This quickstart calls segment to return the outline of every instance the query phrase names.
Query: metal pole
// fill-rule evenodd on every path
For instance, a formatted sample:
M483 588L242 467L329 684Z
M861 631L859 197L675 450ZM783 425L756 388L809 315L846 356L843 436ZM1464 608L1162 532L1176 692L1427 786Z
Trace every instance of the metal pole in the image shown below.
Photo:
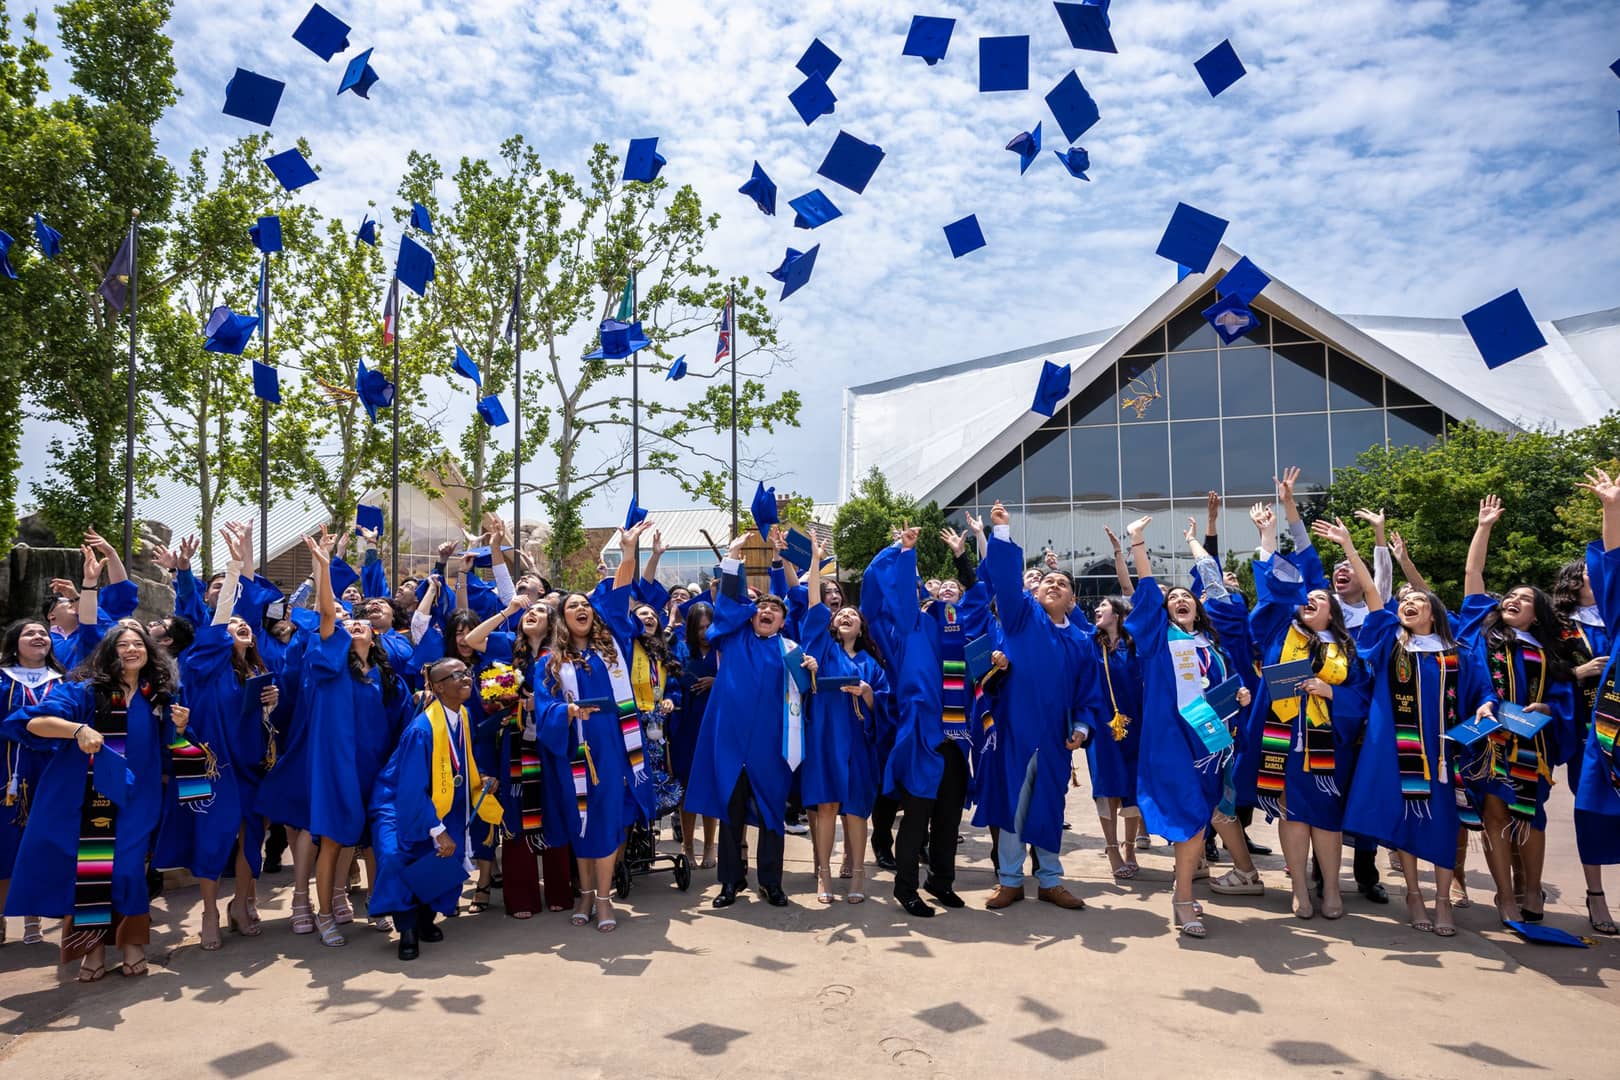
M513 543L518 552L522 552L521 495L521 444L522 370L521 366L522 350L522 312L521 307L522 265L521 259L517 261L513 300L514 356L513 461ZM520 558L516 563L521 569L522 563Z
M129 236L130 250L129 313L129 349L126 394L126 429L122 556L126 564L132 560L134 533L134 474L135 452L137 362L138 251L137 247L139 210L132 212Z
M399 505L399 419L402 403L399 394L400 341L403 323L403 300L398 288L397 276L392 286L395 294L395 323L393 340L392 379L395 389L395 398L391 409L392 437L390 522L392 537L390 548L390 581L396 584L400 581L398 548L400 540Z
M632 495L639 500L639 349L632 353ZM634 271L631 272L630 282L633 309L639 306L638 290Z
M734 302L734 286L728 286L728 307L731 317L731 447L732 451L731 472L731 528L734 539L738 534L739 501L738 492L738 435L737 412L738 403L737 386L737 361L740 348L740 337Z
M269 401L260 399L259 445L260 459L260 490L259 569L263 573L268 562L267 546L268 542L268 417ZM262 364L269 365L270 306L269 301L269 263L268 252L261 256L261 275L264 281L261 302L261 326Z

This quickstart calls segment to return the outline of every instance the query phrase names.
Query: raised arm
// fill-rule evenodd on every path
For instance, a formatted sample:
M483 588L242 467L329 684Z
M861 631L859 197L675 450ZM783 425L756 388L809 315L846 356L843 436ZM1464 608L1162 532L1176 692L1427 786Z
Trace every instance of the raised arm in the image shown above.
M1492 528L1502 515L1503 510L1500 498L1492 493L1480 501L1476 528L1470 543L1465 569L1465 595L1476 595L1485 593L1484 573Z
M319 537L305 537L304 541L312 556L313 566L312 574L316 588L315 609L320 618L319 637L324 640L330 637L336 625L337 602L333 593L330 572L330 559L335 540L323 524Z
M1389 535L1391 550L1402 572L1403 576L1412 587L1425 591L1430 591L1427 582L1410 557L1408 548L1401 534L1396 530L1391 530Z
M236 522L229 522L221 530L220 534L226 546L228 559L223 582L212 620L212 625L221 626L229 623L235 608L235 602L244 573L251 573L251 534L244 535L245 526ZM242 551L245 545L247 552Z
M1114 567L1116 576L1122 596L1129 598L1134 594L1134 587L1125 553L1119 538L1109 527L1105 525L1104 531L1111 545Z
M526 609L532 602L527 596L515 595L507 601L504 608L469 631L466 637L466 644L469 649L481 653L486 651L490 634L501 628L510 617Z
M1152 520L1151 516L1143 516L1127 525L1126 530L1131 555L1138 580L1152 576L1152 569L1143 536L1147 526Z
M128 580L128 574L117 550L92 527L85 535L84 540L86 544L100 553L106 566L109 584L117 584Z
M643 533L648 531L653 523L649 520L644 520L627 530L621 530L619 539L621 552L621 561L615 572L612 587L617 589L631 585L636 575L638 558L636 554L638 541Z
M641 578L647 582L655 582L657 578L657 572L665 547L663 543L660 530L654 529L652 533L649 557L641 572Z
M1341 519L1336 519L1331 523L1319 518L1311 527L1316 536L1338 544L1342 549L1354 575L1362 588L1369 611L1381 611L1385 605L1384 599L1376 590L1371 573L1355 548L1350 532Z
M80 589L78 593L78 617L80 625L84 627L95 627L98 620L97 593L99 588L99 578L106 561L97 558L95 550L88 544L81 546L83 568Z
M1576 487L1590 492L1598 497L1602 505L1602 540L1605 552L1620 548L1620 477L1611 477L1604 469L1594 467Z
M1259 549L1264 557L1268 558L1277 551L1277 520L1273 508L1263 503L1256 503L1251 506L1249 515L1259 534Z
M970 512L965 515L969 529L973 534L976 541L978 558L981 562L987 554L988 543L983 519L975 516Z
M1204 547L1219 562L1221 553L1218 530L1219 524L1219 514L1223 504L1222 497L1216 491L1210 490L1206 497L1207 513L1206 526L1204 536Z
M822 550L814 529L808 531L811 550L810 565L806 571L807 610L811 610L822 603L820 586L821 576L820 566Z
M1393 569L1386 537L1386 516L1383 510L1357 509L1354 516L1369 523L1374 530L1373 573L1378 592L1386 601L1391 597L1393 588Z

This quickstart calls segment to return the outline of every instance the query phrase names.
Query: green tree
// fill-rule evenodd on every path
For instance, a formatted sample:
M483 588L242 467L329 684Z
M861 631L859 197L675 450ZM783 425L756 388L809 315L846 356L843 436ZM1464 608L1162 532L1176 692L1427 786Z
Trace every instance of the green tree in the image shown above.
M855 495L840 507L833 527L833 546L839 560L840 577L858 589L865 570L875 556L893 541L893 530L903 524L918 525L920 532L917 548L919 573L925 578L951 576L955 570L949 550L937 535L946 523L945 515L934 501L921 505L912 497L895 493L882 473L875 466L860 482Z
M795 493L789 493L778 497L778 517L784 528L795 528L802 532L807 531L813 519L814 501L812 497ZM750 509L744 507L739 510L739 529L746 531L756 528L753 515ZM729 497L725 508L729 508Z

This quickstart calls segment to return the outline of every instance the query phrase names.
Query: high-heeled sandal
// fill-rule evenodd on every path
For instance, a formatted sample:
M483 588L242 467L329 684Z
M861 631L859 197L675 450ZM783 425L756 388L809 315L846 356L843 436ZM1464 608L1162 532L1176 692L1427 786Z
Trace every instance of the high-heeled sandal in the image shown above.
M291 929L294 934L305 935L315 932L316 928L312 909L307 892L300 902L299 894L295 893L291 905Z
M334 916L330 914L319 914L315 915L315 926L319 933L321 942L324 946L337 947L345 945L346 941L342 933L338 929Z
M1172 900L1173 922L1176 922L1179 933L1197 939L1206 938L1207 930L1201 919L1202 912L1198 904L1194 901L1180 901ZM1180 920L1179 911L1182 907L1193 909L1194 917L1184 922Z
M354 920L354 911L348 895L348 886L341 889L334 889L331 905L331 914L337 925L351 924Z
M42 929L42 919L36 915L23 918L23 935L21 941L23 945L41 944L44 940Z
M817 868L818 890L817 899L820 904L831 905L835 899L830 882L831 876L830 867Z
M1128 880L1134 878L1138 871L1138 866L1132 862L1126 862L1120 853L1119 844L1105 844L1104 855L1109 858L1111 864L1118 864L1112 866L1113 877L1118 880Z
M585 907L577 906L570 917L570 923L575 926L584 926L591 920L591 913L590 909L594 907L595 890L581 890L579 904Z
M370 917L369 924L371 929L384 934L391 933L393 929L393 924L390 917L383 915L379 915Z
M617 923L611 899L605 896L598 896L595 901L598 912L596 929L601 933L611 933L616 927ZM600 918L599 909L602 904L609 905L610 918L605 919Z
M864 891L864 867L852 870L850 887L846 897L846 902L850 904L862 904L866 899Z
M1542 906L1541 910L1533 910L1521 904L1521 916L1523 921L1527 923L1539 923L1544 921L1546 900L1545 890L1541 889L1538 894Z
M244 900L241 904L241 916L238 915L238 904L234 901L227 906L227 916L229 931L250 937L260 936L262 929L255 905L252 900Z
M468 915L476 915L488 910L491 905L491 886L475 888L473 895L473 900L468 904Z
M200 933L202 951L219 951L223 945L221 929L217 913L210 915L205 910Z
M1607 936L1614 936L1620 933L1620 929L1611 918L1606 918L1601 921L1595 918L1592 912L1592 898L1602 899L1605 895L1603 890L1586 890L1589 923L1594 932Z
M1435 931L1435 925L1429 914L1426 906L1420 896L1410 895L1407 899L1409 921L1412 928L1420 932L1431 933ZM1416 900L1416 912L1414 912L1413 900Z

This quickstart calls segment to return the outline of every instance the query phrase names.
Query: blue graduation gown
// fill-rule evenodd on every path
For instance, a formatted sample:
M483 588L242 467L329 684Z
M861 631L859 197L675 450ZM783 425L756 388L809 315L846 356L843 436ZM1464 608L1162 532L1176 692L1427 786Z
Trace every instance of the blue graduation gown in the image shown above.
M862 611L890 667L890 685L893 690L893 741L884 763L883 792L895 800L907 795L930 800L937 794L944 769L942 750L946 740L942 720L942 647L938 622L920 610L917 600L916 552L893 545L879 552L863 576Z
M38 737L27 732L27 722L36 716L58 716L72 723L97 725L95 694L81 683L59 685L43 702L14 710L0 722L5 738L28 746L46 759L18 852L4 913L11 916L63 917L72 914L81 815L90 761L73 740ZM111 906L118 916L141 916L150 912L145 878L147 855L161 812L164 766L163 748L172 737L173 728L138 695L128 708L127 769L134 776L116 816Z
M429 831L441 823L432 799L431 775L433 739L431 721L421 712L406 727L397 746L376 781L370 802L374 847L378 862L377 881L367 902L371 914L407 915L423 904L446 916L455 916L466 875L464 870L460 883L435 896L421 897L414 894L403 870L420 858L433 856L437 846ZM470 783L466 782L454 788L451 808L442 820L448 837L456 844L456 852L447 858L465 867Z
M1593 725L1588 730L1582 752L1581 779L1575 799L1575 820L1577 844L1581 860L1586 865L1609 865L1620 863L1620 791L1610 777ZM1620 548L1602 552L1600 559L1588 558L1589 574L1610 641L1620 639ZM1620 654L1611 653L1611 658L1601 677L1600 687L1612 679L1620 678Z
M349 673L348 660L352 639L341 621L324 641L313 635L305 657L305 681L299 696L308 706L309 830L318 837L328 837L346 846L361 844L366 838L367 810L375 781L396 743L411 700L396 675L396 684L386 696L378 672L372 671L365 680L357 680Z
M10 878L23 835L29 804L36 796L42 771L48 758L21 739L12 737L4 726L5 717L33 702L45 701L64 681L60 678L51 680L31 691L0 670L0 882ZM9 806L3 801L7 792L13 792Z
M1140 665L1133 649L1108 649L1104 635L1094 633L1093 638L1099 661L1099 677L1103 677L1102 664L1106 664L1106 677L1101 687L1102 723L1085 746L1093 798L1120 798L1125 806L1134 805L1136 796L1136 778L1142 721L1142 689ZM1112 730L1112 715L1115 707L1129 719L1123 739L1117 739ZM1111 685L1113 694L1112 702L1107 695Z
M806 729L806 748L800 776L803 805L838 804L840 814L867 817L877 793L878 779L874 730L865 703L857 705L857 698L841 690L817 691L810 696ZM860 677L873 685L874 698L887 687L870 681L869 675L878 670L874 659L864 655L852 659L829 633L831 613L824 603L810 607L800 623L804 638L800 646L818 662L817 680L826 677ZM864 668L858 662L863 657L871 664Z
M699 735L710 697L710 690L697 690L695 684L697 679L704 677L715 678L718 670L719 652L712 647L702 656L687 655L683 661L680 678L681 694L677 710L667 727L671 770L684 786L689 786Z
M309 828L310 772L309 702L304 693L304 659L314 634L300 627L289 641L277 682L280 698L275 717L277 757L271 769L261 778L253 811L271 822L305 830Z

